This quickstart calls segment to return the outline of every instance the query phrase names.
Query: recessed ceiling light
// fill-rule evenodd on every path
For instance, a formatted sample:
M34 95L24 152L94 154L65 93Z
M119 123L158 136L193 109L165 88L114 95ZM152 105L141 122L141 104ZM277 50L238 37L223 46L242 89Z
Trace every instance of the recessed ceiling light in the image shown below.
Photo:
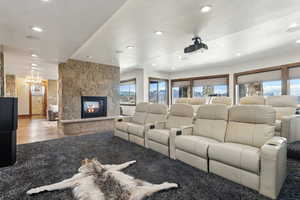
M154 64L153 62L152 66L156 66L155 62Z
M294 28L300 26L296 23L294 23L290 25L289 28Z
M35 27L30 28L34 31L37 32L43 32L43 29L39 27L34 26Z
M125 48L129 49L133 49L135 47L133 46L128 46Z
M38 65L34 63L32 65L33 67L37 67Z
M35 54L30 55L35 58L37 58L39 56Z
M237 53L236 56L241 56L241 53Z
M155 34L158 35L163 35L163 32L161 31L155 31Z
M40 0L43 2L50 2L50 0Z
M32 70L40 70L38 68L34 67L32 67Z
M206 13L211 11L212 7L211 5L208 5L201 7L201 11L202 13Z
M299 44L300 44L300 40L297 40L296 43Z

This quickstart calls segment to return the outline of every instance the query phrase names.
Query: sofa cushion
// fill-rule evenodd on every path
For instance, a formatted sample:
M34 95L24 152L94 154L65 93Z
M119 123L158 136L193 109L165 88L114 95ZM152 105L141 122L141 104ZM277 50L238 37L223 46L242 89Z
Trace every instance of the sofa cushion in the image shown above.
M275 109L270 106L254 105L244 105L240 106L233 106L233 107L229 109L229 120L231 121L249 123L261 124L265 124L274 125L275 121L275 116L276 112Z
M200 107L197 113L196 119L193 131L193 135L201 136L206 137L217 140L221 142L224 142L227 123L228 115L228 109L226 105L222 105L216 104L214 105L204 105Z
M169 145L169 140L170 130L166 129L151 129L150 131L149 129L148 135L149 139L158 143L165 145Z
M243 105L265 105L265 100L264 96L246 96L248 97L244 97L240 99L240 104Z
M270 139L275 135L275 126L272 126L264 124L255 124L247 123L233 122L229 122L227 128L225 141L228 142L243 144L251 146L260 148L263 145Z
M297 97L293 96L284 95L280 96L271 96L267 98L266 103L268 105L270 105L274 107L292 107L296 108L297 106Z
M199 136L182 136L184 135L176 137L175 142L176 149L178 149L186 152L192 154L199 156L203 158L207 158L208 148L210 144L214 143L218 143L218 141L211 139Z
M194 105L201 105L206 104L206 98L202 97L204 98L192 98L189 100L189 104Z
M183 104L173 104L171 107L170 111L170 115L172 116L176 116L183 117L192 118L194 113L193 110L193 109L191 105Z
M231 97L222 96L220 97L214 97L211 102L213 104L221 104L225 105L230 106L232 105L232 101Z
M281 120L285 117L291 116L295 114L296 112L296 108L292 107L273 107L276 111L276 118L277 120Z
M197 119L195 122L193 130L193 135L206 137L209 138L216 140L220 142L224 142L225 138L226 129L227 125L227 121L223 120L217 120L201 119Z
M218 104L207 104L209 105L204 105L199 107L196 118L198 119L202 119L219 120L227 120L228 118L228 109L226 105Z
M116 129L126 132L128 131L128 126L129 122L116 122L115 125Z
M144 138L144 127L143 125L130 123L129 125L128 123L128 133L131 134Z
M166 128L170 129L173 128L180 128L181 126L185 126L192 125L193 121L193 118L191 117L187 117L173 116L169 116L168 120L167 118Z
M147 118L147 113L145 112L135 112L135 113L132 119L132 122L134 122L138 124L144 125L145 124L146 116Z
M260 164L260 149L255 147L252 147L247 145L232 143L219 143L217 144L211 144L208 151L209 159L217 161L238 168L251 172L258 174L259 174Z

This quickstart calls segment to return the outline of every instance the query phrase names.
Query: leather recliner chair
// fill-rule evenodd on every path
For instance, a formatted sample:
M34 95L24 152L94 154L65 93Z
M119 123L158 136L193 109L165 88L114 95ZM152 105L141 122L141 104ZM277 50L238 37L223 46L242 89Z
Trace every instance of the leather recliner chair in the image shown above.
M115 124L114 135L123 139L129 141L129 134L128 129L129 131L129 126L131 126L131 130L138 125L142 126L142 128L145 124L147 113L149 103L147 103L143 102L145 103L140 103L136 105L135 113L133 116L127 117L118 118L115 120Z
M232 98L230 97L225 96L221 96L219 97L213 97L211 101L211 104L221 104L229 106L233 105L232 104Z
M208 151L209 163L209 171L235 182L258 191L265 196L275 199L278 195L286 177L287 153L287 142L285 138L275 136L275 109L268 106L235 106L229 109L229 119L224 143L211 144Z
M172 105L166 121L162 122L156 122L154 126L150 128L150 129L146 134L147 139L146 140L146 146L153 150L154 150L168 156L170 156L169 148L170 142L169 137L170 139L171 132L176 132L180 131L183 132L190 131L190 127L192 127L193 119L193 109L191 105L183 104L175 104L173 105Z
M201 170L208 172L208 150L210 145L216 143L220 143L224 142L228 116L228 108L226 105L222 105L204 105L199 107L194 124L193 129L188 136L185 132L181 135L177 135L175 134L171 136L172 143L171 148L176 148L172 151L176 154L170 157L175 158L184 162Z

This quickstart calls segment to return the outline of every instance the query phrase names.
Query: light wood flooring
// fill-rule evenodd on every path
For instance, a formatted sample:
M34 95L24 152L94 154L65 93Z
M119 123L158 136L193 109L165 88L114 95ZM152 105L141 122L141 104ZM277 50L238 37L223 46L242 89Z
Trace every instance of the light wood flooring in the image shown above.
M31 118L19 119L17 134L17 144L22 144L36 142L60 138L64 137L64 135L59 133L57 126L57 122L47 121L45 117L43 116L35 116Z

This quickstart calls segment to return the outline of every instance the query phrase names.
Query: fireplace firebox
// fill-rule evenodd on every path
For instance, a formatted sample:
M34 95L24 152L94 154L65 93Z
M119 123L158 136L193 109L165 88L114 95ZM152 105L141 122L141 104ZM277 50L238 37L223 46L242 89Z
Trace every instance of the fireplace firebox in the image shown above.
M107 97L86 96L85 96L82 96L81 99L81 118L89 118L102 117L106 117L107 115Z

